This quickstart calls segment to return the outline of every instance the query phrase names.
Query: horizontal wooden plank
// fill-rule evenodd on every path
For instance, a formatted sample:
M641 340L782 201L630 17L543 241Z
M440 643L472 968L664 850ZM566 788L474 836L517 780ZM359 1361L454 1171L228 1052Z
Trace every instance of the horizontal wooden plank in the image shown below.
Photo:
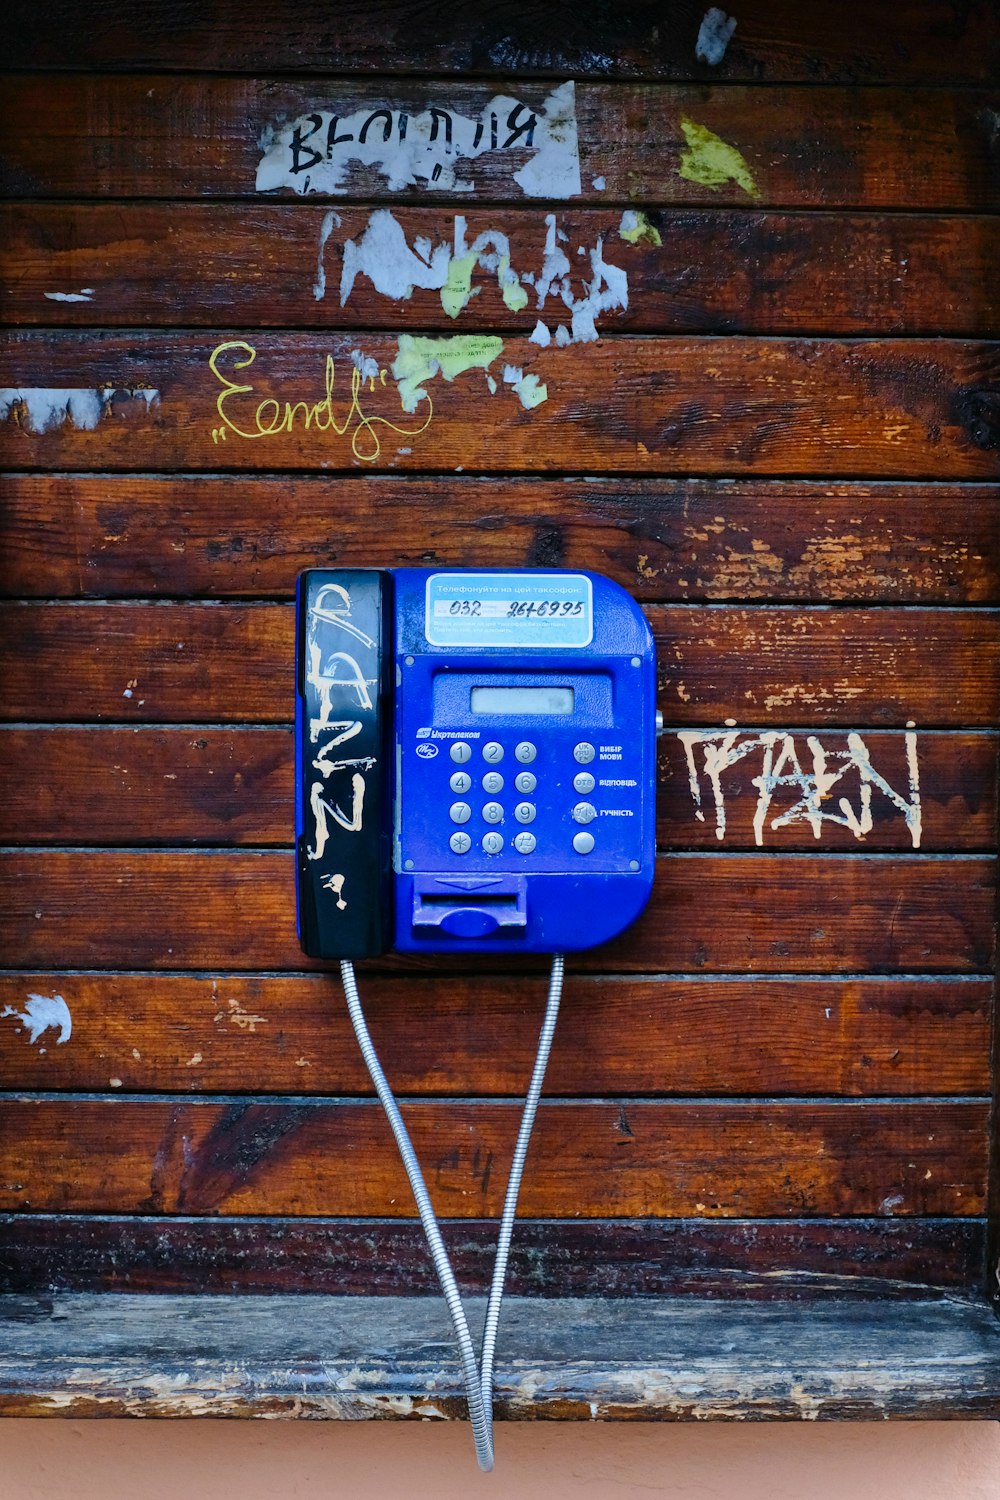
M984 1206L988 1104L984 1102L808 1103L550 1103L541 1102L521 1198L526 1217L746 1217L976 1215ZM384 1115L377 1102L326 1101L232 1102L137 1099L8 1099L5 1140L0 1141L0 1211L210 1213L412 1217L413 1200ZM498 1216L520 1113L518 1104L416 1103L406 1105L407 1122L437 1213L460 1219ZM858 1150L863 1140L878 1141L878 1150Z
M673 976L633 980L573 977L545 1081L545 1095L766 1095L881 1096L989 1093L990 981L958 978L704 979ZM239 1091L253 1078L255 1092L274 1094L365 1095L373 1091L344 1007L339 976L88 974L50 972L0 975L0 1089L202 1093ZM517 1096L528 1086L544 1003L543 984L534 977L513 988L510 979L475 973L444 978L364 976L364 1004L383 1064L395 1088L406 1095ZM51 1019L59 1011L71 1031L31 1024L41 998Z
M332 227L322 206L263 203L10 204L0 209L0 238L16 271L5 293L6 323L60 326L289 326L454 332L458 328L531 332L537 320L569 325L570 316L543 274L553 216L520 208L456 214L439 209L343 209ZM602 332L690 332L991 336L1000 322L1000 294L992 269L1000 260L1000 221L982 217L768 214L731 211L652 211L639 220L633 209L571 209L555 216L555 232L566 239L573 299L587 298L595 252L627 278L627 290L599 320ZM444 264L478 242L483 246L469 276L469 298L459 312ZM412 248L422 239L434 246L440 269L427 286L409 284L418 269ZM525 278L518 296L502 296L495 241L498 233L508 241L508 269ZM389 229L396 239L384 248L379 287L370 259L356 267L359 246Z
M725 973L989 972L992 963L995 860L973 856L677 855L661 858L651 903L636 925L612 943L572 957L573 970ZM0 861L0 914L5 920L7 965L22 968L223 969L246 971L322 967L303 959L295 937L293 858L284 852L14 851ZM438 955L380 959L378 966L446 968L459 962ZM503 967L491 954L488 967Z
M497 1419L634 1420L788 1420L996 1417L1000 1410L1000 1330L990 1309L980 1299L840 1299L805 1308L793 1301L735 1305L710 1298L597 1298L512 1298L505 1303L493 1405ZM319 1419L466 1419L468 1410L445 1303L438 1297L66 1295L4 1298L1 1307L0 1413L6 1416ZM486 1310L482 1296L469 1306L469 1321L478 1326Z
M996 734L929 732L908 741L905 733L880 731L786 735L774 729L676 731L669 725L659 747L658 842L669 849L803 849L973 851L996 847ZM294 746L290 729L54 727L0 727L0 757L9 791L0 804L0 844L168 846L290 845L294 823ZM766 763L795 755L805 781L761 788ZM824 801L816 778L839 774L837 801ZM914 789L920 796L920 827L914 813ZM869 785L868 820L862 789ZM873 772L883 785L864 781ZM845 798L853 818L839 804Z
M981 604L1000 599L1000 498L994 485L668 479L505 480L372 475L331 479L309 477L101 475L7 474L0 514L0 543L5 559L0 591L17 596L290 595L295 575L320 560L341 566L563 566L604 572L643 600L747 600Z
M1000 692L993 667L1000 639L1000 614L979 610L872 611L860 608L650 606L647 613L658 645L661 707L670 726L721 728L727 719L774 726L934 726L989 725L996 722ZM288 722L293 714L293 609L287 604L160 603L0 603L0 713L7 721Z
M983 1281L984 1225L975 1219L739 1221L697 1220L532 1221L518 1218L509 1261L507 1285L509 1296L639 1296L706 1295L758 1300L859 1296L910 1299L935 1291L970 1292ZM403 1221L211 1218L0 1214L0 1291L7 1293L74 1291L240 1294L316 1293L318 1288L343 1296L430 1295L439 1290L419 1224ZM478 1293L490 1282L496 1235L495 1221L464 1220L441 1225L461 1292Z
M757 0L751 12L710 40L700 41L706 15L701 0L678 0L665 19L661 7L646 0L618 12L558 3L543 6L511 0L465 12L443 3L423 4L418 20L408 5L381 0L377 7L342 4L333 9L319 0L299 0L293 24L270 7L233 0L203 0L196 9L161 4L137 10L125 0L102 0L100 25L87 24L74 0L48 0L43 12L30 0L13 0L6 66L17 68L108 68L129 71L161 67L254 72L265 58L270 68L322 73L334 71L492 73L501 68L523 75L565 73L578 77L718 78L731 81L990 82L1000 61L993 6L986 0L972 0L957 10L945 0L874 0L851 15L849 26L834 8L796 5L793 0Z
M5 335L1 347L0 461L17 468L89 469L462 468L469 470L589 470L924 479L988 478L1000 472L1000 345L942 340L850 341L715 338L659 340L629 336L561 347L483 334L424 340L416 336L254 332L248 338L212 333L101 333L36 330ZM355 364L362 352L373 373L362 381Z
M543 177L537 193L620 203L734 204L742 206L989 210L1000 204L992 119L1000 97L995 91L777 86L736 89L703 85L579 83L573 107L579 156L580 192L564 178ZM528 110L561 123L567 114L565 94L553 100L553 85L512 79L378 81L216 77L176 74L120 76L105 74L49 76L28 73L7 75L0 89L0 189L6 197L254 197L264 143L286 124L318 114L318 127L303 122L297 174L287 150L288 181L304 184L317 153L306 143L321 129L321 164L330 120L388 108L413 117L434 107L469 120L479 119L495 96L514 98ZM536 153L498 138L499 148L460 161L461 179L473 182L473 194L496 201L522 201L526 193L514 176ZM400 192L392 173L376 171L354 159L345 164L341 180L347 192L366 199L391 199ZM430 184L417 190L438 200L455 197L455 188ZM528 112L514 117L526 129Z

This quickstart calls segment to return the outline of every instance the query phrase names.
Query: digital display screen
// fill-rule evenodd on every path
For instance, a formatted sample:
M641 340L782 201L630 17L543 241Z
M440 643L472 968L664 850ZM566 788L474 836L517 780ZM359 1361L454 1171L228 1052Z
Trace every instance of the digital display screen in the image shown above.
M472 686L471 691L471 710L474 714L497 715L508 714L531 715L570 715L574 710L575 690L568 686Z

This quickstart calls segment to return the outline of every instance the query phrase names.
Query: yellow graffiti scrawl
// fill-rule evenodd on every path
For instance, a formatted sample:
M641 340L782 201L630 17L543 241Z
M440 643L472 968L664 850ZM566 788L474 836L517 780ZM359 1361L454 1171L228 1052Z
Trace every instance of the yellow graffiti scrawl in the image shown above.
M301 431L330 432L341 438L350 434L353 457L364 463L375 463L383 450L380 433L384 430L408 439L423 433L432 421L433 405L427 393L428 414L417 428L404 428L383 417L364 410L365 387L374 394L377 387L375 374L364 374L352 363L349 396L336 394L347 410L339 420L335 410L336 367L332 356L326 356L323 394L313 402L303 400L282 402L271 397L255 401L255 385L231 379L219 365L224 356L240 356L232 359L232 371L246 370L257 358L257 349L243 340L222 342L212 352L208 364L223 388L217 397L216 408L221 425L212 429L213 442L217 444L231 435L243 440L253 440ZM386 370L378 370L378 386L386 386Z

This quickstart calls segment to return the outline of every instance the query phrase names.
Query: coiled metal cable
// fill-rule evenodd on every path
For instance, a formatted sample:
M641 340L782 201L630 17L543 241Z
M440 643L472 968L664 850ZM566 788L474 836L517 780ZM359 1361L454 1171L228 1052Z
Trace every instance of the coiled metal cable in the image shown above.
M481 1362L477 1362L475 1349L458 1288L418 1160L398 1106L379 1061L361 1007L353 965L348 959L341 962L341 972L347 1007L363 1057L399 1149L454 1330L467 1395L472 1432L480 1468L487 1473L494 1467L492 1400L494 1356L509 1253L522 1174L557 1019L564 973L564 956L554 954L546 1009L508 1180L484 1325Z

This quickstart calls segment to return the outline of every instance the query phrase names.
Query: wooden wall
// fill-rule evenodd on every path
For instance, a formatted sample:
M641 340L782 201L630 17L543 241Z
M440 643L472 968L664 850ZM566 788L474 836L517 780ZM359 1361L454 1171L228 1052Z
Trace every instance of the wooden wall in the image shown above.
M871 0L862 8L746 0L733 31L703 5L276 6L223 0L32 4L15 0L3 88L5 307L0 399L4 500L2 893L0 1223L7 1288L404 1290L431 1284L404 1177L355 1051L334 973L302 959L295 938L292 857L292 585L310 565L561 565L606 571L646 605L661 655L660 866L649 912L618 942L575 957L525 1187L511 1283L521 1291L910 1292L985 1287L996 830L998 516L1000 155L997 12L986 0ZM377 1042L400 1093L466 1285L481 1286L543 999L543 967L389 961L362 973ZM437 129L437 150L407 159L399 114ZM456 152L479 121L482 151L470 160L440 149L450 127ZM369 115L369 157L349 154Z

